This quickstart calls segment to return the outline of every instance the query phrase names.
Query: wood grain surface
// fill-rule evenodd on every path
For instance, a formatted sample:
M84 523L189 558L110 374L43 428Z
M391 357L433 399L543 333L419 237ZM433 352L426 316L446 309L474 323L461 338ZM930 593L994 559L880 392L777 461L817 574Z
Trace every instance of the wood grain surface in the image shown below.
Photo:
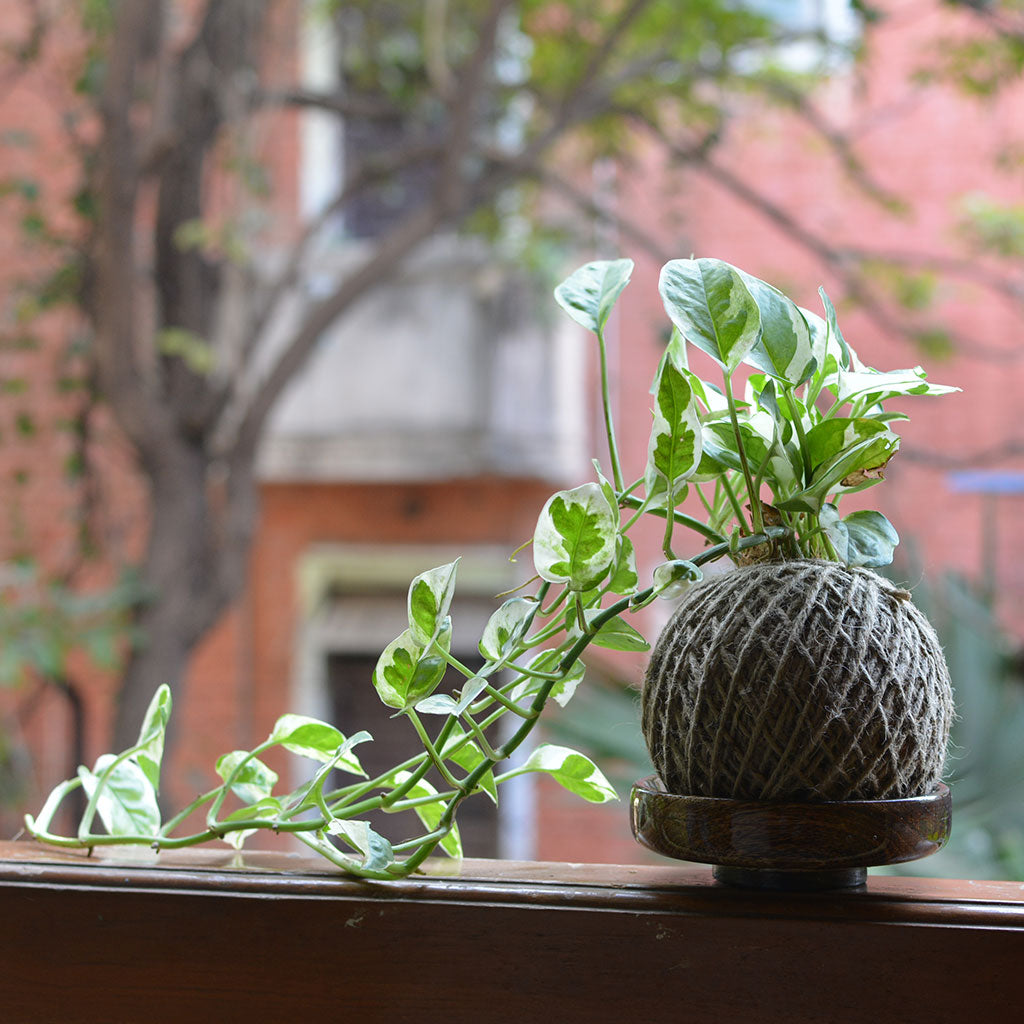
M0 912L4 924L0 1019L13 1022L301 1021L534 1022L672 1021L677 1022L1020 1022L1019 976L1024 957L1024 884L870 878L866 892L844 894L747 892L717 885L709 868L531 864L479 861L430 865L431 874L392 883L355 882L304 856L198 850L167 855L119 850L88 858L23 843L0 844Z

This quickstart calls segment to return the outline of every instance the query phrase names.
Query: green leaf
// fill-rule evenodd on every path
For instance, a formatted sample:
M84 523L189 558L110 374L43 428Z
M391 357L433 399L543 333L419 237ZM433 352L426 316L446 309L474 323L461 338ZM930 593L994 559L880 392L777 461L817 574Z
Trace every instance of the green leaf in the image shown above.
M612 568L609 589L612 593L623 595L635 593L639 581L635 550L631 540L627 536L620 534L616 540L616 556Z
M468 773L473 771L485 758L477 743L473 740L462 741L466 734L461 727L457 726L445 747L445 752L457 745L457 749L450 753L442 753L442 757L452 761ZM497 787L492 769L483 774L474 792L485 792L494 804L498 804Z
M408 614L410 628L419 643L426 647L443 629L447 620L454 591L458 562L457 558L454 562L432 569L415 577L410 586L408 594Z
M895 548L899 543L898 533L884 515L876 511L865 510L852 513L843 520L848 532L849 546L847 561L849 565L874 568L891 564Z
M326 831L329 835L341 838L363 856L362 867L371 870L382 870L395 861L393 849L389 841L373 830L368 821L338 819L334 818L328 823Z
M625 651L641 652L649 650L650 646L643 636L620 616L615 616L602 625L591 641L594 645L609 649ZM601 613L601 609L596 609L585 614L588 622Z
M552 496L542 509L534 536L533 551L536 570L541 577L550 582L565 584L571 591L588 591L602 581L615 561L618 531L618 514L610 505L598 484L588 483L574 489L559 492Z
M692 390L686 376L669 360L664 365L656 387L653 422L648 448L648 458L645 474L645 484L648 496L670 492L676 494L675 482L689 478L698 467L701 457L701 429L699 416Z
M866 368L838 374L838 383L834 380L830 383L841 402L847 402L855 398L869 405L875 405L896 397L915 395L941 395L960 391L960 388L929 383L922 368L918 366L911 369L884 372Z
M260 819L277 819L283 810L279 799L271 797L266 797L256 803L239 808L221 820L222 824ZM221 837L223 841L238 850L242 849L247 838L256 833L259 829L240 829L228 832Z
M758 306L737 269L719 260L706 259L672 260L662 268L659 289L666 312L672 322L689 342L700 348L717 361L730 373L737 368L757 342L761 333L761 315Z
M578 323L597 334L603 331L615 302L628 283L635 264L631 259L620 259L613 261L593 261L581 267L555 288L555 301Z
M496 662L500 661L515 649L523 637L531 616L538 607L538 602L533 598L514 597L507 600L492 614L484 628L478 647L483 658Z
M151 701L143 721L134 757L155 791L159 792L160 773L166 730L172 707L172 696L169 687L165 684L159 687Z
M804 511L816 514L820 511L828 494L863 489L882 479L882 469L899 448L899 437L886 429L865 439L842 451L830 461L815 470L810 485L786 500L776 502L777 507L784 511Z
M677 598L694 583L703 580L703 573L699 566L688 560L677 559L665 562L656 567L653 573L653 582L657 592L657 596L667 600Z
M509 773L505 777L531 772L544 772L569 791L592 803L602 803L618 799L618 795L598 767L586 756L569 748L553 744L543 744L535 748L523 765Z
M450 623L443 630L429 647L421 643L411 628L405 631L385 648L380 656L373 674L373 683L383 703L387 706L402 710L429 696L444 677L447 663L435 648L439 647L446 652L450 649L451 635Z
M414 708L417 712L423 714L432 714L451 715L456 714L457 703L451 695L445 694L435 694L417 702Z
M77 771L84 790L90 802L97 791L96 809L108 833L112 836L155 835L159 830L161 818L154 787L141 767L132 759L124 759L116 764L105 779L101 777L118 760L114 754L104 754L97 760L92 773L82 765Z
M862 441L888 432L885 424L869 418L833 418L817 424L806 433L806 449L810 462L811 468L815 469L833 459L843 451Z
M739 425L743 446L752 469L765 465L765 479L776 496L790 492L800 483L802 468L799 461L799 452L794 445L785 445L774 441L775 428L771 418L766 412L739 420ZM742 468L732 424L727 422L714 422L704 424L704 451L713 466L717 464L738 472Z
M799 308L779 290L756 277L743 273L743 279L757 304L761 319L761 336L746 356L746 362L794 387L801 384L810 377L817 365L810 328Z
M340 749L346 749L336 761L337 766L350 773L366 777L365 772L355 756L346 752L355 745L356 737L349 742L340 731L328 723L306 716L295 714L286 714L278 719L267 741L278 744L293 753L320 762L334 761ZM360 733L365 736L369 739L369 734Z
M226 783L241 763L245 761L231 785L231 792L245 804L254 804L270 796L279 779L278 774L257 758L250 757L248 751L237 750L220 756L216 764L216 772Z
M408 790L407 797L412 799L434 795L438 796L438 801L419 805L413 809L428 831L434 831L439 825L444 813L443 800L433 785L424 779L420 779ZM440 842L442 848L452 859L461 859L463 855L461 839L457 825L453 822L450 830ZM395 785L400 786L411 777L411 772L399 771L392 776Z
M835 355L840 366L845 369L851 365L851 352L839 327L835 309L833 304L823 287L819 287L819 295L826 313L827 333L827 350L832 350Z
M578 659L554 685L550 692L550 697L561 707L565 707L572 698L585 675L585 664Z

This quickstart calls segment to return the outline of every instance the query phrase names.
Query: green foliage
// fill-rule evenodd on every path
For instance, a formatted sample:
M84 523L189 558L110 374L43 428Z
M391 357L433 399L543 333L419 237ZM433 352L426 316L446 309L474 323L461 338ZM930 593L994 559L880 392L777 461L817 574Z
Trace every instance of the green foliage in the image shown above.
M131 609L140 597L138 585L128 577L108 589L82 594L57 581L47 582L33 564L7 563L0 579L0 685L14 686L33 676L54 682L67 678L70 659L75 652L83 652L100 668L113 672L120 664L126 645L132 642Z
M382 702L415 731L423 752L369 780L351 749L371 739L365 732L347 738L327 722L286 714L256 748L227 752L216 765L222 783L161 824L155 799L164 731L170 710L169 690L158 691L137 744L118 755L106 756L56 789L38 816L25 818L29 832L43 841L72 847L129 841L163 849L219 838L239 847L256 828L288 832L348 872L374 879L407 876L437 847L455 858L462 852L455 816L462 801L480 792L497 802L500 785L522 774L544 773L571 792L594 803L615 799L615 790L590 758L564 745L540 744L516 767L497 770L528 738L549 701L563 708L573 700L586 673L582 655L591 646L631 652L646 652L649 643L628 618L658 597L672 597L701 577L703 564L726 556L740 561L766 552L839 558L853 565L886 565L899 538L878 512L857 512L841 519L836 505L842 492L873 484L898 445L882 403L909 394L941 394L954 389L929 384L920 369L882 373L863 366L840 333L826 296L824 319L798 307L773 287L717 260L673 260L662 273L661 292L676 331L652 387L654 413L645 476L626 487L619 471L606 375L602 372L602 399L614 480L607 479L595 461L596 480L551 495L538 517L533 543L536 592L509 598L491 615L478 644L485 664L473 672L450 654L457 561L415 576L408 591L408 626L380 655L371 680ZM629 260L588 263L556 289L556 300L572 318L595 332L604 369L604 329L633 267ZM641 588L629 532L645 514L664 520L666 561L654 569L652 583ZM277 793L281 774L265 758L276 747L313 763L312 778L291 793ZM80 786L90 800L76 838L49 831L63 797ZM394 846L372 828L371 814L413 811L421 831ZM688 370L687 345L706 351L723 369L722 389ZM675 526L694 528L704 546L688 559L671 551ZM705 524L675 508L692 486L710 512ZM745 360L754 370L742 402L733 397L732 375ZM776 522L762 522L761 485L774 492ZM183 822L205 806L205 829L181 835ZM450 667L462 680L443 686ZM753 512L749 525L740 503L745 500ZM92 828L97 813L106 832ZM337 782L338 771L357 780Z
M1005 259L1020 260L1024 257L1024 204L1000 203L983 194L972 194L963 200L962 208L963 214L960 226L961 233L979 251L992 254Z
M1024 662L1021 645L1007 634L995 613L992 600L977 587L953 572L934 579L922 579L921 569L910 564L889 575L913 589L914 600L936 628L951 675L957 710L950 737L947 776L956 810L956 826L946 847L927 862L927 869L911 864L887 870L897 873L914 873L963 878L1024 879L1024 748L1020 742L1024 729Z

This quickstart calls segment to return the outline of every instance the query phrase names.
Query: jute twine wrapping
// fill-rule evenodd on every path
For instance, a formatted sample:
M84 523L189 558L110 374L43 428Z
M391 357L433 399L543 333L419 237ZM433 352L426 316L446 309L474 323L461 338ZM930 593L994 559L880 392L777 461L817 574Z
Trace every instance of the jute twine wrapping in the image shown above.
M654 765L670 793L748 799L838 800L896 798L929 793L940 778L949 728L954 712L948 671L934 630L905 593L869 571L817 560L759 564L707 579L689 590L656 645L648 669L643 696L643 729Z

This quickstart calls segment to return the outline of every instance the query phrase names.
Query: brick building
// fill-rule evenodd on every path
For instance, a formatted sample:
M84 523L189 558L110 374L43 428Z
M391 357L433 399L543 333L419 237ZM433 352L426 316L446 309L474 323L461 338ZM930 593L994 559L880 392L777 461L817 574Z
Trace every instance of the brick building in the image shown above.
M331 717L346 733L380 721L379 738L390 725L377 704L352 697L360 685L372 697L367 677L379 650L402 629L406 585L413 574L462 554L455 652L469 658L494 594L522 581L524 572L506 556L531 535L537 511L553 489L589 478L589 455L600 453L593 397L586 384L589 348L571 326L534 313L537 299L495 273L475 242L441 238L327 336L276 412L262 452L261 517L245 593L199 648L178 702L179 735L172 793L180 798L208 785L217 754L256 742L286 709ZM850 134L865 167L882 188L908 201L898 217L851 184L823 141L799 118L750 108L706 168L668 179L653 150L637 140L631 175L618 181L620 208L645 224L669 252L720 256L776 283L812 307L819 282L841 298L835 267L823 269L814 237L836 250L870 248L916 254L951 254L964 202L976 192L1020 202L1020 166L1001 174L999 157L1024 141L1020 86L973 100L944 85L916 86L912 74L940 36L967 24L937 6L891 0L891 16L870 31L864 66L839 69L815 100L822 113ZM954 333L972 339L949 357L931 356L855 312L844 317L844 331L867 363L889 369L924 362L934 379L963 386L963 396L909 405L903 455L893 462L885 490L862 495L915 541L930 573L949 565L976 575L985 567L984 525L994 521L998 547L994 583L1006 621L1023 630L1024 564L1017 499L954 493L948 473L1014 437L1017 384L1023 384L1018 311L967 277L941 293L935 311ZM476 851L546 859L626 860L641 855L628 838L624 806L590 809L550 786L538 786L505 803L497 827ZM654 260L631 252L639 261L612 339L612 367L627 475L639 475L649 428L647 389L663 344ZM26 543L57 563L71 544L66 518L71 499L60 468L69 441L43 430L2 448L0 461L9 479L28 459L34 473L10 492L5 540L8 555ZM44 167L50 195L74 190L74 167L46 81L38 80L20 79L0 102L0 124L9 134L33 127L34 148L5 150L5 172ZM286 122L273 151L278 202L302 213L324 200L337 164L321 156L338 142L314 115ZM105 512L109 533L122 552L137 551L145 528L143 494L112 428L105 427L103 464L118 506ZM22 723L37 752L40 789L64 773L63 704L47 694ZM61 313L44 324L44 352L3 355L5 377L25 373L34 410L60 403L38 372L75 326ZM104 749L113 679L89 671L88 759ZM752 168L773 209L752 207L729 183ZM309 42L296 48L306 76L329 74L329 51ZM325 276L360 243L340 238L321 265ZM0 237L8 252L22 252L16 228L4 217ZM639 681L642 663L629 657L609 665L625 677ZM659 545L654 537L640 559L649 571ZM21 257L2 272L8 282L24 269ZM808 230L802 242L784 222L790 217ZM1019 456L982 465L1021 469ZM647 620L653 630L668 611L662 606ZM45 250L29 250L25 259L47 260Z

